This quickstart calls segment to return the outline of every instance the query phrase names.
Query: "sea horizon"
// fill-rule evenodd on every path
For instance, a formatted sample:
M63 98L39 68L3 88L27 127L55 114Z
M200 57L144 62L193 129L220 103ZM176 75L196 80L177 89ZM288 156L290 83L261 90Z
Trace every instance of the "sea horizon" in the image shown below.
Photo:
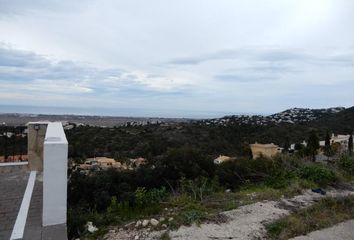
M114 117L121 117L144 118L180 118L195 119L214 118L218 118L230 115L268 115L263 113L252 113L224 112L217 112L196 111L192 112L177 110L171 110L168 112L164 111L164 113L152 113L152 110L133 108L135 109L121 108L109 108L87 107L64 107L44 106L22 105L0 105L0 114L28 114L51 115L78 115L91 116Z

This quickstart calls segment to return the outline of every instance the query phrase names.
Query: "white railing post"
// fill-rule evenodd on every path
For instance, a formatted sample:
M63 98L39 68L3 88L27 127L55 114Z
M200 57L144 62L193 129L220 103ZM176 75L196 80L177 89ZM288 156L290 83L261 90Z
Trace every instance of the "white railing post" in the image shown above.
M56 122L54 123L49 123L48 125L44 143L43 164L43 226L48 226L66 223L67 205L67 175L68 153L68 144L61 122Z

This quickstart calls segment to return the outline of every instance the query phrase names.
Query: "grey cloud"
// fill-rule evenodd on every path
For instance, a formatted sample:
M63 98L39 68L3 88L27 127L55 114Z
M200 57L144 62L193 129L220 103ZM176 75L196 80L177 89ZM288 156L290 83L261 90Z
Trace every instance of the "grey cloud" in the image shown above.
M309 54L302 53L298 50L284 49L261 49L256 48L252 49L235 49L223 50L211 53L196 57L182 58L177 58L172 60L167 63L170 64L179 64L183 65L194 64L198 64L209 61L220 60L250 60L257 61L278 62L283 61L304 60L313 58Z
M168 65L194 65L212 61L225 60L246 61L250 63L257 63L261 62L270 63L274 65L270 67L264 67L264 70L287 70L283 67L278 67L274 64L285 63L296 63L319 64L325 63L326 64L350 64L354 63L354 53L352 53L347 49L350 53L343 54L339 53L339 54L330 55L325 51L320 54L309 53L312 51L306 51L302 49L261 48L246 48L244 49L234 49L224 50L193 57L177 58L167 62Z
M301 52L297 50L264 50L266 51L262 51L258 54L256 53L254 57L256 61L257 60L271 62L291 61L304 60L310 59L313 57L309 55Z
M18 51L11 49L4 48L0 43L0 66L16 67L20 67L33 66L42 67L46 65L46 61L41 57L31 52L23 51Z
M198 64L209 61L218 60L234 59L240 57L245 54L245 50L235 50L231 49L229 50L223 50L203 55L194 57L177 58L167 62L167 64L185 65L189 65Z
M42 91L54 92L58 87L62 87L70 92L75 93L75 86L79 93L89 94L94 92L96 94L128 94L135 95L134 92L141 95L163 94L164 91L150 86L149 82L157 78L165 78L161 75L153 74L144 74L132 72L118 68L98 68L85 64L78 63L70 61L53 61L43 56L30 52L3 47L0 46L0 80L3 86L7 86L12 89L16 88L15 85L26 85L28 89ZM166 94L175 94L181 91L180 87L166 91Z
M243 83L261 82L274 80L277 79L275 76L270 76L254 75L250 75L232 74L220 74L213 77L216 79L221 80L223 80L221 81L236 83L236 82Z
M73 1L53 0L47 1L49 0L30 0L32 1L24 0L0 0L0 18L13 15L23 15L29 13L33 13L36 11L51 11L55 12L60 11L74 11L84 4L85 2L89 2L89 0L81 1Z

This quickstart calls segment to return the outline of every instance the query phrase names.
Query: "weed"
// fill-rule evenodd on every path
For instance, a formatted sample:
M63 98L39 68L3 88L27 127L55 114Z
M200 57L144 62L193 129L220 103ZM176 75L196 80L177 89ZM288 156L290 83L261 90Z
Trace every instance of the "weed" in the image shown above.
M165 232L160 236L160 240L170 240L171 239L167 231Z
M273 239L288 239L299 235L303 235L313 231L328 227L343 221L354 218L354 196L336 199L334 198L329 198L323 199L319 202L309 208L303 209L291 215L278 220L266 226L268 234L268 238Z
M310 165L299 168L297 173L299 177L303 179L310 180L322 186L325 186L336 181L337 177L334 171L333 170L321 165Z

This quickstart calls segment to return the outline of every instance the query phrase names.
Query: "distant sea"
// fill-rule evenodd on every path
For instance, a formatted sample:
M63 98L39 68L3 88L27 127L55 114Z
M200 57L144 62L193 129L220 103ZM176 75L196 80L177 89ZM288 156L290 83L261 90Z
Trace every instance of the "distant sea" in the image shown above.
M10 113L33 114L43 114L66 115L87 115L94 116L92 115L101 116L138 117L150 117L173 118L193 118L197 119L206 118L215 118L222 117L228 115L238 115L242 114L247 115L253 115L257 113L253 113L215 112L193 111L187 111L171 109L157 110L142 109L134 108L135 109L127 108L100 108L96 107L92 108L70 107L62 107L40 106L11 105L10 105L0 105L0 113Z

